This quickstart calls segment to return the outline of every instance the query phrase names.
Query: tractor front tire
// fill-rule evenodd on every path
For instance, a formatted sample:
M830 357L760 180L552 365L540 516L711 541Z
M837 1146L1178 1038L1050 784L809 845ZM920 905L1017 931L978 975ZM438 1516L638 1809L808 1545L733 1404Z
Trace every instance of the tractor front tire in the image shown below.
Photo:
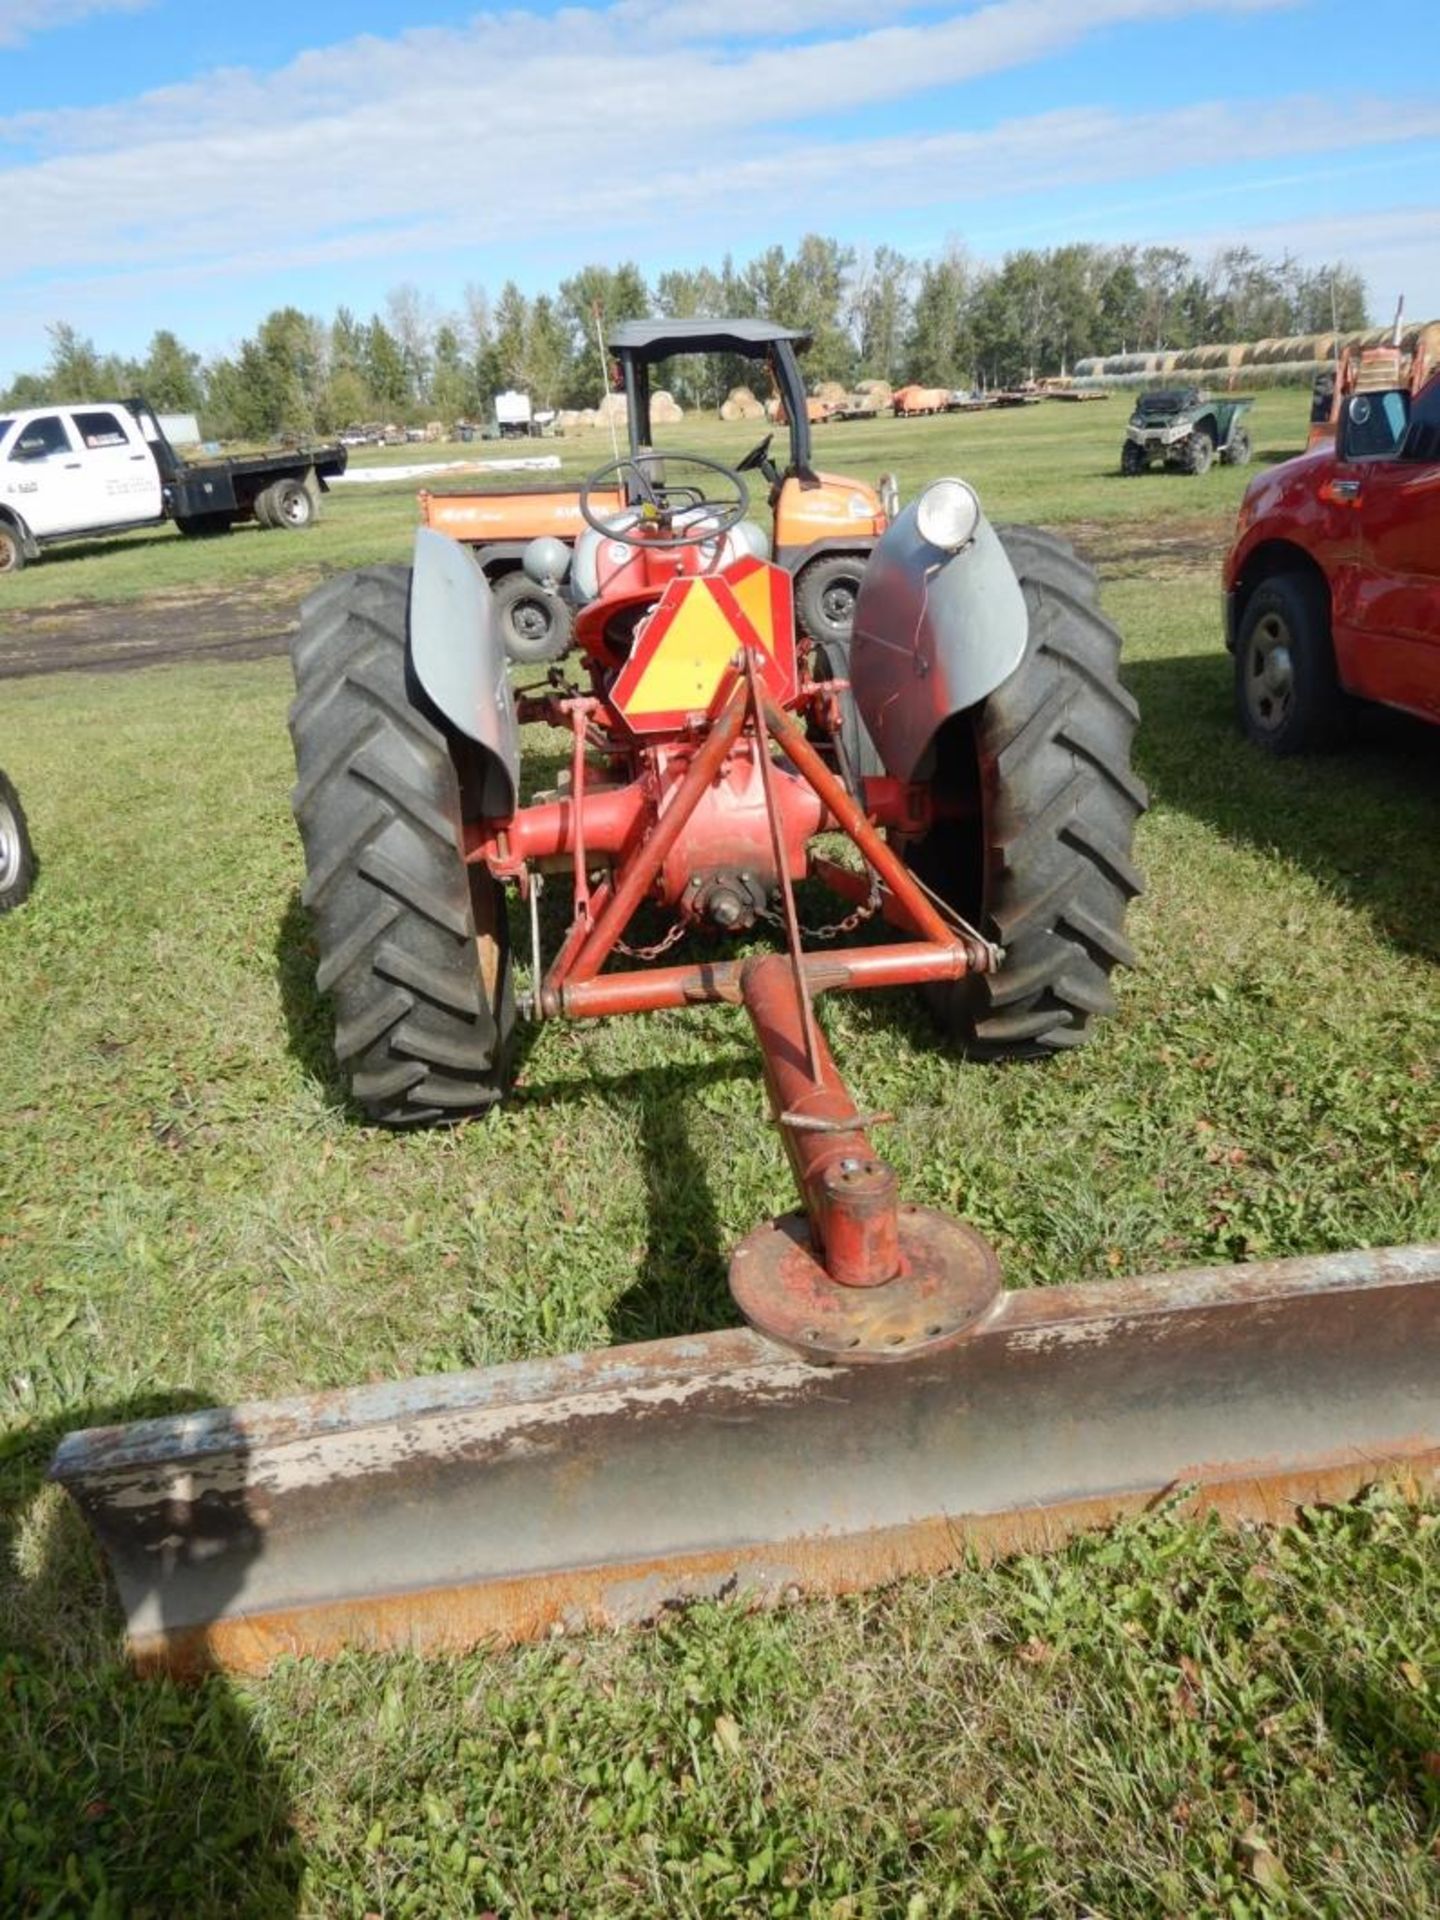
M491 873L462 859L460 789L446 738L409 665L407 644L409 569L376 566L330 580L306 600L291 655L297 689L289 721L299 776L292 800L305 848L307 875L302 898L313 919L318 951L317 987L334 1000L336 1056L358 1103L372 1121L394 1127L453 1123L492 1107L505 1092L514 1008L503 888Z
M30 893L35 873L35 859L26 819L14 786L4 773L0 771L0 916L20 906Z
M509 659L521 665L534 666L559 660L569 651L573 637L574 623L572 610L566 602L535 585L522 569L515 569L490 582L500 634Z
M836 553L813 560L801 571L795 586L795 606L800 628L819 647L848 647L852 636L856 603L868 556L863 553Z
M969 714L954 717L940 743L937 781L969 796L979 817L975 830L941 821L908 854L916 873L1005 952L999 971L928 990L933 1010L948 1033L973 1058L1041 1058L1085 1042L1097 1018L1113 1010L1112 970L1135 961L1124 931L1126 911L1143 884L1131 857L1135 825L1148 804L1146 789L1131 769L1131 747L1139 708L1118 677L1121 637L1099 608L1096 575L1065 543L1035 528L998 529L1028 603L1029 635L1023 659L1008 679Z

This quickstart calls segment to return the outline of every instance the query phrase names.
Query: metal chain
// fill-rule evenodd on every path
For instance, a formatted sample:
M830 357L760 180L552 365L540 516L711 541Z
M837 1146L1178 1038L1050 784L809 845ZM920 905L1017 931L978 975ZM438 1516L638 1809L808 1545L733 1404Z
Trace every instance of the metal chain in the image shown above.
M657 958L678 942L688 930L687 922L677 919L664 937L652 945L645 947L633 947L621 940L616 940L616 950L634 960L647 961Z
M879 879L872 871L870 893L866 900L839 921L817 928L801 926L800 931L808 940L827 941L854 931L878 911L883 900ZM782 915L774 908L762 909L758 917L784 930L785 923Z

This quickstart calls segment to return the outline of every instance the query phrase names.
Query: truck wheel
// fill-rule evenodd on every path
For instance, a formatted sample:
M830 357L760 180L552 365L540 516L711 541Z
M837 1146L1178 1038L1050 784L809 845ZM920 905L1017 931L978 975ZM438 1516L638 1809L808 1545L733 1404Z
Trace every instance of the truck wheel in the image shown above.
M284 479L274 483L266 492L269 497L269 525L277 529L302 530L312 525L317 517L315 498L303 482L292 479Z
M0 521L0 575L17 573L24 568L26 557L21 534L12 526Z
M14 786L4 773L0 771L0 916L19 906L29 896L35 873L35 859L25 816Z
M1252 442L1247 429L1237 427L1233 432L1224 456L1227 464L1240 467L1247 466L1252 458Z
M947 722L938 744L934 787L975 824L937 823L906 855L916 874L1006 952L1000 971L927 990L943 1029L973 1057L1040 1057L1080 1045L1114 1004L1109 977L1115 966L1135 963L1123 930L1127 908L1143 884L1130 855L1135 827L1147 804L1147 790L1131 769L1131 745L1139 708L1119 679L1120 635L1099 609L1096 576L1065 543L1035 528L999 529L1029 608L1029 638L1023 659L1007 681L974 709Z
M536 665L560 659L569 651L573 636L573 614L567 602L538 588L521 569L515 569L490 582L500 631L508 656L519 664Z
M253 512L256 523L263 529L274 530L278 525L274 512L273 486L261 490L255 497L253 503Z
M809 563L798 576L795 589L795 606L800 628L818 645L848 645L852 635L856 601L867 562L867 555L839 553L822 557Z
M1215 454L1215 441L1207 431L1198 428L1191 433L1184 446L1181 463L1184 471L1192 475L1202 476L1210 470Z
M1127 440L1122 447L1120 467L1123 475L1133 477L1146 471L1148 464L1145 454L1138 444Z
M462 860L459 786L446 740L408 666L408 568L376 567L334 578L306 599L291 653L297 689L289 720L299 774L292 802L305 849L307 876L302 897L313 918L319 955L317 986L334 1000L336 1056L366 1116L387 1127L453 1123L494 1105L506 1089L514 1010L504 892L490 872Z
M1252 742L1279 756L1318 750L1341 745L1349 729L1351 707L1339 684L1332 645L1328 596L1320 584L1303 574L1286 572L1263 582L1251 595L1242 618L1235 650L1236 705L1240 726Z

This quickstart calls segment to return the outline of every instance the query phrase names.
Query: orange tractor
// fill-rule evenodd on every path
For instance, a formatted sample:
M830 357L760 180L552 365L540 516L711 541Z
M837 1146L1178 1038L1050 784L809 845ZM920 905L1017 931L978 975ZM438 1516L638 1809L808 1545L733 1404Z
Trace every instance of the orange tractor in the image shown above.
M747 1011L801 1205L746 1235L731 1258L731 1289L746 1328L70 1435L53 1465L108 1549L139 1661L182 1671L360 1646L451 1646L645 1619L690 1597L842 1590L951 1566L975 1550L1040 1544L1190 1487L1223 1512L1264 1518L1393 1472L1429 1480L1439 1459L1440 1249L1416 1248L1053 1288L1002 1290L996 1254L965 1222L904 1202L869 1137L885 1118L851 1099L814 1006L823 992L921 988L948 1038L983 1058L1041 1055L1076 1047L1111 1005L1110 972L1128 961L1125 912L1139 885L1130 843L1146 794L1129 766L1136 707L1118 680L1119 637L1099 609L1093 573L1047 534L994 527L963 480L939 479L884 525L862 572L851 633L817 644L786 549L791 507L848 496L806 468L776 478L778 546L750 516L747 471L766 472L764 446L735 468L640 443L581 488L573 553L542 537L524 553L525 576L548 594L564 568L579 654L513 690L491 590L466 549L429 527L418 531L413 568L377 567L331 580L308 600L294 645L296 794L321 987L335 1006L335 1050L363 1111L388 1127L456 1123L505 1098L516 1019L570 1021L729 1001ZM568 782L530 791L521 758L523 725L545 725L562 741ZM632 419L645 420L640 370L674 329L632 335ZM711 323L704 336L725 351L755 344L755 322ZM566 891L564 927L547 937L540 891ZM510 904L529 977L516 982ZM804 923L828 891L826 925Z
M807 398L798 356L810 342L807 334L762 321L664 321L624 323L609 340L626 396L631 457L651 450L650 373L655 364L679 355L725 352L758 361L766 367L777 398L775 424L788 429L788 452L783 468L770 456L775 435L769 434L740 462L740 470L761 476L773 520L773 560L793 577L797 620L803 636L818 643L847 640L863 566L895 506L893 481L867 482L813 469L810 426L826 416L823 403ZM547 536L570 550L586 529L578 489L568 484L488 490L466 489L420 493L422 523L471 547L493 591L501 635L511 659L530 666L561 658L571 647L577 601L562 570L558 578L538 582L528 577L522 563L530 541ZM627 502L619 485L592 500L593 511L620 510Z

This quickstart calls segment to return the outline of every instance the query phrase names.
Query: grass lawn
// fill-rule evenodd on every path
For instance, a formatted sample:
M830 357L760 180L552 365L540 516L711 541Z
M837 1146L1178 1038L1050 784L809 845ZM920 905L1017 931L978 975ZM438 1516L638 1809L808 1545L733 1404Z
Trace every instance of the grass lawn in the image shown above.
M299 893L302 862L289 814L288 666L265 660L6 682L0 758L23 792L44 865L31 906L0 925L0 1912L27 1915L794 1915L1413 1916L1440 1911L1440 1528L1436 1513L1380 1497L1285 1530L1232 1536L1164 1513L1040 1558L763 1616L702 1607L647 1633L450 1660L356 1658L184 1691L127 1677L102 1573L42 1470L60 1431L142 1413L730 1324L725 1251L756 1220L793 1203L743 1013L719 1008L540 1033L504 1112L456 1134L390 1138L359 1127L339 1091ZM1141 962L1094 1047L1038 1069L987 1070L947 1056L909 996L827 1001L824 1023L860 1102L900 1111L883 1142L908 1198L963 1211L995 1240L1012 1281L1039 1282L1440 1236L1440 763L1432 733L1376 717L1344 758L1275 765L1241 744L1231 722L1216 573L1244 476L1118 478L1122 402L1003 416L820 429L819 459L857 474L966 472L998 518L1048 521L1100 559L1144 718L1136 752L1154 799L1138 845L1149 888L1131 918ZM337 493L315 532L187 543L169 532L57 554L0 589L0 656L7 609L192 594L247 584L290 599L326 569L405 555L415 511L411 484ZM1305 395L1266 394L1255 413L1262 458L1301 444ZM682 435L707 452L743 452L759 431L706 426ZM555 445L575 472L610 456L598 437Z

